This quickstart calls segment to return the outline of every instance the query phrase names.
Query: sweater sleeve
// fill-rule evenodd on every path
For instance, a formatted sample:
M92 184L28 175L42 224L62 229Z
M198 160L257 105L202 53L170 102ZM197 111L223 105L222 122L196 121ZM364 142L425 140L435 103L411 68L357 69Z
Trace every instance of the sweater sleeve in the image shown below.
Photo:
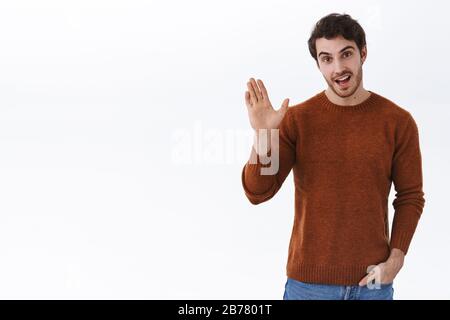
M276 151L274 154L273 150L278 150L278 161L272 159L269 163L257 154L253 146L251 150L251 157L244 166L242 170L241 177L242 184L245 194L251 203L256 205L272 198L278 191L295 163L296 155L296 131L292 116L292 106L287 111L278 129L279 139L279 145L278 149L270 149L266 157L272 158L276 157ZM265 174L263 170L269 170ZM250 159L256 159L252 162Z
M395 210L394 215L390 244L391 248L397 248L402 250L406 256L411 241L425 204L424 193L422 189L422 166L421 153L419 143L419 135L417 126L412 116L408 112L408 119L402 123L396 134L396 139L395 148L392 165L392 180L394 184L396 192L393 206Z

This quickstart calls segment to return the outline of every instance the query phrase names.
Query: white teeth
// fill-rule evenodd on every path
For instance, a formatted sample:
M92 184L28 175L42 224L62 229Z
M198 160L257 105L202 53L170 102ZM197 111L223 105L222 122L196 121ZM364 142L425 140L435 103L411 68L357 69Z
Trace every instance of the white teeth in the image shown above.
M339 78L335 79L340 81L345 80L350 77L350 75L346 75L346 76Z

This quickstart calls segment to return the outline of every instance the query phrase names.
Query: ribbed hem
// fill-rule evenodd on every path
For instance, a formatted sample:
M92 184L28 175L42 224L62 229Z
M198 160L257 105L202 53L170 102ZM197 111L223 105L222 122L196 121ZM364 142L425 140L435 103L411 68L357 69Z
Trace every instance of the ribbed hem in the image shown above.
M325 90L324 90L316 95L317 100L322 107L326 110L330 111L349 112L358 112L371 110L377 104L379 96L375 93L369 90L367 90L371 93L368 98L359 104L347 106L335 104L329 100L325 93Z
M299 263L297 264L288 265L286 269L288 277L299 281L313 283L337 285L358 285L361 280L367 275L367 266L344 266L308 265Z

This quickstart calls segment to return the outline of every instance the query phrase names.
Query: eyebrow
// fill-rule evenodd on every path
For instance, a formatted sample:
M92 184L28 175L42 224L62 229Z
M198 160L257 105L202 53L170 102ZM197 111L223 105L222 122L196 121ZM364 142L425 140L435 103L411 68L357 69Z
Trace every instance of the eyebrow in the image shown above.
M355 48L353 46L349 45L345 47L338 52L340 53L348 49L352 49L354 50ZM319 53L318 57L320 57L321 54L330 55L331 55L331 54L327 52L323 52L323 51Z

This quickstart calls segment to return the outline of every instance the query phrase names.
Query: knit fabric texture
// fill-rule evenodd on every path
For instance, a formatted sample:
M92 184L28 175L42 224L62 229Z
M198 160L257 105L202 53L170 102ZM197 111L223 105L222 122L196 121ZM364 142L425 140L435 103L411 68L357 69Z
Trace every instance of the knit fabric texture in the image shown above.
M292 169L295 188L295 214L288 252L286 271L288 277L305 282L342 285L356 285L367 273L369 267L387 260L392 248L398 248L407 253L425 204L422 179L422 164L417 123L409 112L388 99L372 91L369 97L358 105L342 106L331 102L323 91L308 99L289 108L279 126L278 170L271 174L262 174L262 168L271 166L251 147L251 158L244 165L241 176L242 184L246 196L251 203L256 205L271 199L279 190ZM394 212L391 235L388 217L388 199L392 182L396 191L393 203ZM266 156L271 157L273 153L271 149Z

